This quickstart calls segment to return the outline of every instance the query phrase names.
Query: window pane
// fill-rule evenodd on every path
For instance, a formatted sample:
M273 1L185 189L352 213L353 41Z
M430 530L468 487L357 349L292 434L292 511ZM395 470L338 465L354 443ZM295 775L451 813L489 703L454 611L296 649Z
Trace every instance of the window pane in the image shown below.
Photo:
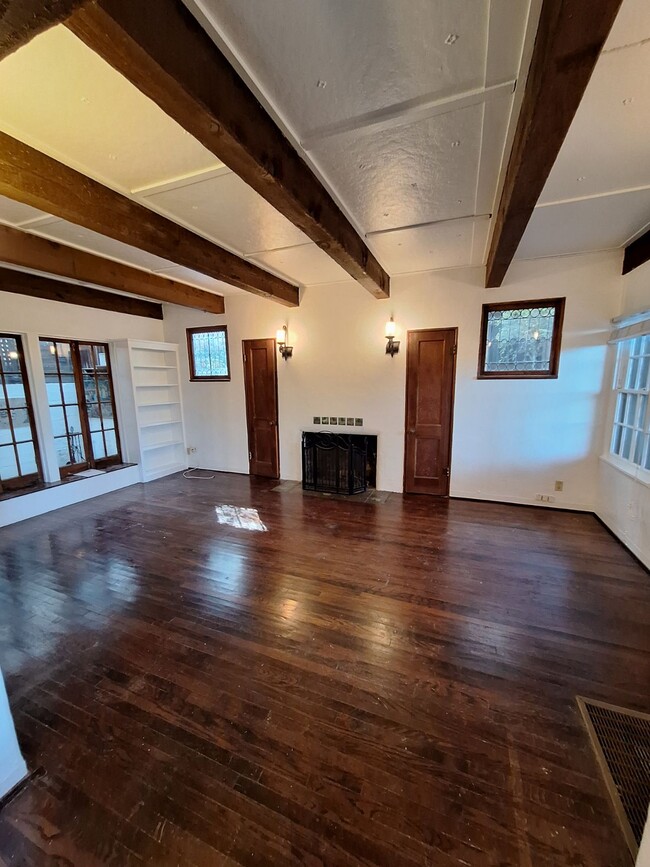
M61 437L55 438L55 450L56 448L58 467L64 467L72 462L71 461L68 438L67 437Z
M107 454L109 457L117 454L117 441L116 437L115 430L111 429L105 431L105 435Z
M0 479L4 480L18 477L18 469L16 461L14 448L12 444L11 446L0 446Z
M627 400L627 394L622 393L618 395L615 414L615 421L621 423L623 422L625 416L625 412Z
M12 437L9 422L9 414L7 410L0 410L0 444L7 444L12 442Z
M510 309L492 309L487 305L484 373L525 373L552 374L551 367L555 320L559 306L553 302L534 307L522 307L514 306Z
M71 460L70 462L74 464L85 462L86 458L86 451L83 436L80 430L79 431L71 429L67 438L69 445Z
M13 424L15 441L29 441L33 438L30 420L27 408L16 409L11 411L11 417Z
M20 464L21 475L27 475L37 473L37 465L35 451L33 443L29 442L24 442L17 445L18 456Z
M624 459L629 459L630 455L630 450L632 438L632 432L631 428L624 428L623 431L621 448L620 452L620 456Z
M104 427L114 427L113 408L111 403L101 403L101 411Z
M619 425L615 425L612 441L612 445L611 450L613 454L618 455L620 454L620 450L622 438L622 434L623 428Z
M625 412L624 423L630 425L634 425L636 419L637 399L637 395L631 394L627 395L627 399Z
M225 329L216 331L191 332L191 347L195 377L229 377L227 350L227 339Z
M99 431L92 431L91 436L93 455L96 460L103 459L106 455L102 433L100 429Z

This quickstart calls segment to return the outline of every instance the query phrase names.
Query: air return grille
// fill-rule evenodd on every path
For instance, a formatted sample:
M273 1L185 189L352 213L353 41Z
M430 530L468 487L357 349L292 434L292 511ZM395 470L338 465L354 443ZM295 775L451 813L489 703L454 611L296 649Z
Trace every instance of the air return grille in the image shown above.
M650 715L618 707L594 700L577 697L577 700L630 850L636 855L643 831L650 799Z

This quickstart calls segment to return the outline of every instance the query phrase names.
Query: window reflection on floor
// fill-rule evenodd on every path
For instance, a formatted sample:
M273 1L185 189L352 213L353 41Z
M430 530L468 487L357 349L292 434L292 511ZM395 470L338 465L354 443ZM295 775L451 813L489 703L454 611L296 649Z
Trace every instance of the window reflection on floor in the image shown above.
M257 509L240 507L229 505L221 505L215 507L218 523L252 531L267 532L267 527L261 520Z

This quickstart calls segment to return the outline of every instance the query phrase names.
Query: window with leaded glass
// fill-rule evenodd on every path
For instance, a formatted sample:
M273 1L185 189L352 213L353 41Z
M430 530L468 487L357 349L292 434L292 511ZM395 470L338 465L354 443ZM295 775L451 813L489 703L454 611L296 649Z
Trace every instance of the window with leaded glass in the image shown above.
M33 411L20 336L9 334L0 334L0 493L26 487L40 481L40 462L35 430Z
M213 327L195 328L187 329L187 335L190 377L190 381L230 381L227 326L211 326Z
M511 302L483 305L478 378L557 378L559 369L561 337L565 298L556 298L533 301Z
M617 458L643 470L650 471L650 410L649 405L650 383L650 335L644 335L618 342L617 360L614 383L614 387L617 392L610 449L610 453Z
M106 344L73 341L41 339L40 344L53 432L59 466L63 475L91 468L101 468L121 461L120 448L108 349Z

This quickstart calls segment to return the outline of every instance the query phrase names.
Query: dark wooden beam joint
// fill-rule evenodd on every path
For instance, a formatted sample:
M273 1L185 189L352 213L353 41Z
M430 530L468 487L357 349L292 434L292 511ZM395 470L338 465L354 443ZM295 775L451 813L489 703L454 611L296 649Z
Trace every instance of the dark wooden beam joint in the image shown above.
M601 51L621 4L621 0L543 0L534 49L491 240L487 264L486 287L497 287L501 285L574 117Z
M622 273L626 274L650 260L650 230L649 230L625 248Z
M180 0L158 0L154 3L136 3L131 0L99 0L82 8L65 23L69 29L159 106L312 240L376 297L387 298L390 293L390 279L332 197L199 24Z
M12 293L70 304L160 320L164 319L162 305L132 297L120 295L47 277L0 267L0 291Z

